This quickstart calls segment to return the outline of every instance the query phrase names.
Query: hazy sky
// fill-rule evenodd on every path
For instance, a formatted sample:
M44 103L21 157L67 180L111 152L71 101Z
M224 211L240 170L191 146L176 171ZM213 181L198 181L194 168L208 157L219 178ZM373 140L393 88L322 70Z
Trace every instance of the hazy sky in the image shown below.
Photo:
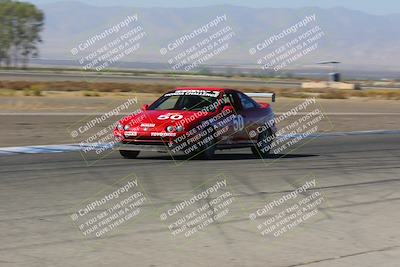
M150 7L154 6L163 7L183 7L198 6L222 4L229 4L245 6L258 7L301 7L316 6L326 8L340 6L355 10L358 10L373 14L389 14L396 13L400 14L400 0L111 0L80 0L80 2L89 3L87 4L106 6L108 5L121 6ZM37 4L41 4L58 2L58 0L24 0Z

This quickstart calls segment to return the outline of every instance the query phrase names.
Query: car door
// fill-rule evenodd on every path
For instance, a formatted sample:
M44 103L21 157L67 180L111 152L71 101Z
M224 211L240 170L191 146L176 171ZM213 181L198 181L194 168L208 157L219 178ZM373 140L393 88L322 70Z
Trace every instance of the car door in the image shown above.
M222 97L223 103L222 107L225 106L229 106L233 108L230 112L225 114L221 120L225 120L223 125L229 127L227 132L224 133L221 139L223 144L234 144L238 142L241 138L242 132L244 128L244 121L242 116L240 113L241 108L240 101L236 93L237 92L226 90ZM224 113L224 109L220 111Z
M237 92L237 97L240 104L240 108L238 112L238 120L242 120L241 124L244 128L240 131L236 137L240 143L248 143L254 137L249 133L256 130L259 125L259 117L260 117L258 104L248 96L240 92Z

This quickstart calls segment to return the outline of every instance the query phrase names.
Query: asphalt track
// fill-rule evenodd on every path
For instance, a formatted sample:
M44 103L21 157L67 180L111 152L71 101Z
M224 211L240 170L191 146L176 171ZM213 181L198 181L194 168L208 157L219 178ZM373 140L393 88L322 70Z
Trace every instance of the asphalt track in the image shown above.
M217 159L210 161L196 160L188 161L180 157L175 161L162 154L143 153L138 159L126 160L113 153L100 160L94 155L87 155L86 162L79 152L49 154L23 154L0 157L0 266L324 266L397 266L400 261L400 216L398 212L400 207L400 134L386 134L376 135L366 133L362 135L339 135L313 139L295 151L262 160L251 155L248 150L226 151L217 154ZM115 189L114 182L134 173L150 200L141 207L142 213L136 218L100 239L84 237L71 220L71 211L85 199L92 198L100 191L110 192ZM218 174L223 174L236 200L230 207L229 216L189 238L174 238L160 219L160 213L197 191L197 187ZM255 222L250 221L249 214L279 196L296 188L310 178L315 177L316 185L313 190L321 193L325 200L318 210L316 217L297 226L289 232L275 238L267 238L259 233ZM200 207L204 202L195 203Z

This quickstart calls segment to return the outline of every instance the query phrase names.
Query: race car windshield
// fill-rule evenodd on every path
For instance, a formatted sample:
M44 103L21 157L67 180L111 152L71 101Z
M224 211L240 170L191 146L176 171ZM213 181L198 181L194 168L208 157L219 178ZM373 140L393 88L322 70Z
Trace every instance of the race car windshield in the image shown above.
M166 94L149 107L148 110L179 110L198 111L215 112L216 108L217 97L213 96L187 95L170 95Z

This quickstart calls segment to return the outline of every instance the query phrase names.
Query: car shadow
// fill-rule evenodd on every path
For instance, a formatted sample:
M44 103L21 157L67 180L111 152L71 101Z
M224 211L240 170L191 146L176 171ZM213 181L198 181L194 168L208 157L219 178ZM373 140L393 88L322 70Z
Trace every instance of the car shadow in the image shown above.
M182 155L177 155L172 158L170 155L154 156L143 156L136 159L150 159L169 160L184 161L188 160L195 161L213 161L217 160L221 161L226 160L247 160L256 159L261 160L261 158L251 154L247 153L224 153L222 154L215 154L214 158L212 159L189 158L188 156ZM262 160L286 159L303 158L313 157L317 157L320 155L310 154L272 154Z
M234 160L255 159L260 159L262 158L251 154L247 154L243 153L244 154L231 153L233 154L216 154L214 158L211 160ZM308 154L272 154L267 157L262 159L264 160L273 159L288 159L297 158L316 157L320 155Z

